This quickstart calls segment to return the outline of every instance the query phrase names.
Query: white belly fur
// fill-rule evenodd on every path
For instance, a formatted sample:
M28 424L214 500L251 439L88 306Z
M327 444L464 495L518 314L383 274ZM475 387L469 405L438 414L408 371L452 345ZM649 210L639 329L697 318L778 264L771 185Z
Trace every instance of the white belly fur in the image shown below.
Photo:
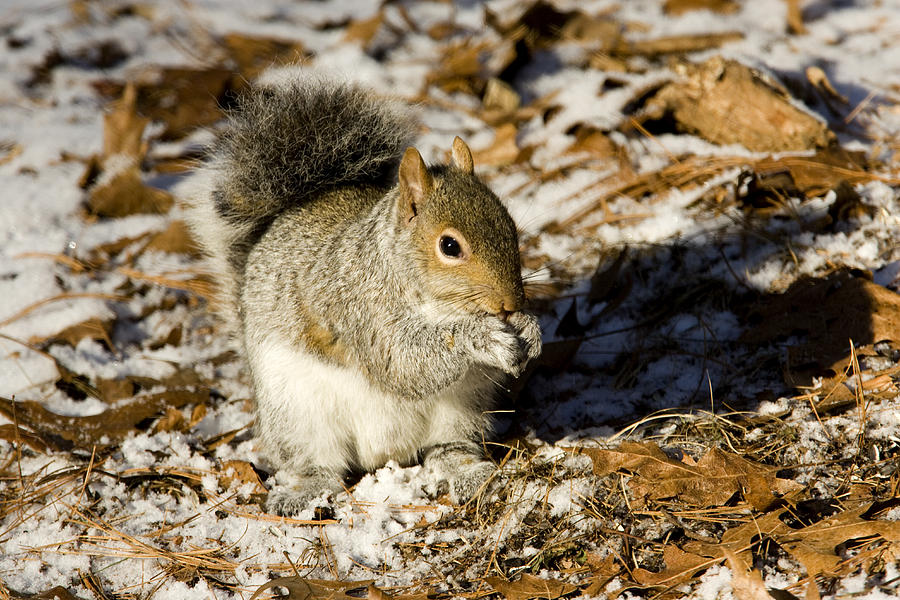
M273 336L268 336L256 344L248 342L247 350L257 381L258 424L257 432L263 453L278 466L299 470L311 465L339 472L355 467L370 470L380 467L390 459L406 465L415 462L419 450L432 444L478 438L487 424L482 412L492 384L476 367L459 382L436 396L418 401L397 398L373 386L357 371L324 363L320 359Z

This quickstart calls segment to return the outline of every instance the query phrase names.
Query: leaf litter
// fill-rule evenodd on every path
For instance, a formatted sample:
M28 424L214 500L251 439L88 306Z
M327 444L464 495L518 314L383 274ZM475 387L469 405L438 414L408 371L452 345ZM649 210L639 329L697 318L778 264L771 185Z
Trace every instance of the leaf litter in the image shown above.
M0 309L0 448L0 597L265 597L286 589L290 598L416 598L711 597L860 596L897 593L898 373L896 203L897 70L867 76L866 64L889 65L877 48L843 49L863 36L889 36L900 15L885 7L866 14L844 6L806 12L797 2L666 1L577 7L532 0L518 4L383 4L358 12L341 4L232 6L71 3L43 13L18 2L8 22L6 90L58 132L50 142L12 106L0 108L0 174L13 192L0 262L0 286L7 301ZM250 386L227 335L207 311L215 296L179 212L180 186L236 94L268 69L288 71L298 64L358 72L380 93L418 103L426 126L419 144L427 158L444 161L452 134L469 138L479 170L507 201L520 226L529 292L545 330L545 352L500 408L501 435L485 447L500 466L499 487L461 508L425 493L420 469L389 465L290 520L262 512L269 476L253 450ZM39 201L53 222L33 215Z

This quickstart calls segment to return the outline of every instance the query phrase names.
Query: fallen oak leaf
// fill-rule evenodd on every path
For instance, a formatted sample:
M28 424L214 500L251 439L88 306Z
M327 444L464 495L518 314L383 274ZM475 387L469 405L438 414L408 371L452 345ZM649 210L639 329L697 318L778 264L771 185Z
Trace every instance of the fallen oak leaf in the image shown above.
M219 479L223 489L227 489L235 482L239 485L250 484L253 488L253 493L266 493L267 491L263 483L252 464L250 462L241 460L228 460L223 463L220 472L221 474Z
M178 431L183 432L187 431L186 421L181 411L172 407L167 407L165 415L158 419L151 430L151 433L167 432Z
M248 81L252 81L264 70L274 64L289 64L304 61L309 55L300 42L283 40L266 37L255 37L235 32L224 34L222 41L227 53L243 77Z
M623 152L609 137L606 133L596 127L585 124L578 124L573 131L575 141L565 152L568 154L586 154L592 157L606 161L620 158Z
M61 450L52 440L47 440L41 436L18 427L14 424L8 424L0 425L0 438L9 442L23 443L39 453L46 453L50 450Z
M787 516L787 511L773 511L759 518L724 532L719 544L692 541L684 544L683 550L715 558L724 557L726 551L740 555L745 562L751 560L750 549L763 538L770 538L806 568L808 577L815 577L821 574L836 574L844 560L837 550L839 546L853 540L879 537L892 544L900 543L900 522L880 520L867 520L861 517L875 505L867 504L837 514L802 528L793 529L781 519Z
M576 590L577 586L560 581L542 579L525 573L519 580L512 582L500 577L488 577L483 580L508 600L531 600L536 599L555 600Z
M490 166L504 166L518 162L521 152L517 144L516 139L518 132L516 125L512 123L504 123L496 128L494 141L488 147L472 152L475 164Z
M689 580L699 571L707 568L717 561L704 556L686 552L673 544L666 544L663 553L663 560L666 568L656 574L643 568L637 568L633 570L632 575L635 581L642 585L649 586L655 586L662 585L668 587L678 585Z
M731 481L731 476L740 486L744 497L756 510L765 511L771 508L774 503L791 498L804 488L792 480L775 477L776 468L751 461L736 454L713 448L704 455L697 464L697 468L714 477Z
M800 0L785 0L787 7L786 13L787 29L789 33L796 35L804 35L807 31L803 19L803 12Z
M180 220L174 220L169 223L168 227L164 230L154 234L143 248L137 252L138 255L147 250L174 253L186 254L194 256L199 256L200 252L199 248L195 242L191 233L185 222Z
M79 417L60 415L49 411L38 402L30 401L18 402L0 397L0 413L11 420L17 419L19 424L23 425L42 437L47 434L59 437L82 449L89 450L95 446L104 447L123 439L142 421L152 418L165 411L167 407L179 408L191 404L198 404L207 402L209 398L209 390L191 391L181 389L136 398L133 402L91 416Z
M776 510L725 531L718 544L693 540L686 543L682 546L684 551L714 558L723 558L725 549L737 554L746 562L752 561L751 549L763 538L772 538L781 533L791 532L791 528L780 519L784 511Z
M837 147L829 147L819 150L811 156L770 156L759 160L751 164L755 177L748 195L766 192L772 195L791 196L803 195L807 198L819 197L843 184L857 184L879 179L878 175L869 172L872 166L864 154Z
M759 464L716 448L710 449L695 465L669 457L655 444L650 442L640 443L625 441L615 450L592 448L582 450L592 459L595 475L602 476L623 470L634 474L627 484L639 501L676 498L693 506L720 506L740 491L750 503L760 510L764 510L779 499L774 492L789 496L800 488L791 481L776 478L776 468Z
M891 543L900 542L900 521L866 520L861 517L872 507L868 505L843 512L798 530L774 537L780 546L795 557L807 569L807 574L811 577L821 574L836 574L838 566L844 559L835 552L838 546L852 540L876 537L880 537Z
M848 98L837 91L822 68L817 66L808 66L805 72L808 80L823 97L826 101L835 100L843 104L849 104Z
M732 572L732 589L738 600L771 600L773 597L768 591L763 583L761 575L757 569L749 570L746 564L732 551L725 549L723 552L726 558L729 568Z
M345 30L344 41L359 42L362 48L366 50L370 50L373 42L379 32L385 24L385 15L383 10L378 10L374 15L368 18L352 21Z
M583 595L589 597L596 597L601 595L608 584L622 572L623 568L615 559L614 555L611 554L601 558L598 554L587 553L585 557L585 565L590 568L592 575L584 582L588 585L582 588Z
M360 600L360 596L350 596L348 592L362 588L367 588L369 598L382 598L388 596L383 592L372 586L372 581L347 582L309 579L298 576L289 576L274 579L260 586L249 599L254 600L265 591L278 587L285 588L289 594L272 597L293 600ZM376 594L372 594L372 590L376 590Z
M9 591L9 597L13 600L19 599L40 600L82 600L63 587L56 586L44 592L33 594L23 594L11 589Z
M166 191L146 185L142 180L138 164L129 164L111 174L101 178L89 192L87 206L89 213L102 217L116 218L137 214L163 214L169 211L174 203L174 198Z
M56 343L64 343L74 347L83 339L87 338L104 343L111 351L114 347L110 337L113 321L92 317L86 320L67 327L61 331L52 335L38 336L29 339L29 344L47 346Z
M124 155L136 163L140 162L146 153L147 145L142 139L143 133L150 119L139 115L137 111L137 89L133 82L128 82L125 86L120 99L113 103L113 109L104 116L104 125L102 159L104 161L115 155Z

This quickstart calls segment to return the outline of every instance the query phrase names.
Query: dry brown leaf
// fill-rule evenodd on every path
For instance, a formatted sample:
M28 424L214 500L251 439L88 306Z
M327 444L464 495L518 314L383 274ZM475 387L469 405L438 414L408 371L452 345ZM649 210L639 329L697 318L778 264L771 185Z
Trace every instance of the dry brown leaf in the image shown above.
M819 415L843 410L856 404L855 386L858 382L850 380L854 377L851 356L846 356L818 373L821 385L815 407ZM867 399L872 400L894 397L899 391L894 379L896 375L900 371L900 367L890 367L882 371L862 370L860 373L864 379L862 389ZM856 348L855 352L858 358L879 356L879 352L875 351L873 344ZM803 379L799 373L790 373L794 385L805 387L813 383L811 371ZM891 352L900 348L900 344L891 343Z
M622 26L618 21L602 16L593 16L578 12L560 29L559 37L564 40L574 40L588 45L596 51L603 52L609 51L621 42Z
M863 505L798 529L791 528L782 519L789 515L784 511L773 511L740 526L726 531L719 544L691 541L682 546L685 551L712 557L723 557L726 550L740 555L742 560L748 563L751 559L750 548L762 538L770 538L803 565L809 578L822 574L837 575L844 559L837 553L839 546L851 540L879 537L893 544L900 542L900 522L879 520L866 520L861 517L870 510L872 505Z
M384 24L384 13L380 9L376 14L367 19L355 20L350 23L345 30L344 41L358 41L364 49L368 49L370 45Z
M500 166L512 164L518 160L520 150L516 142L517 132L517 127L511 123L505 123L495 129L495 138L492 144L486 148L471 152L476 165L495 166Z
M467 37L462 41L453 41L445 45L439 63L427 76L427 83L439 87L448 93L463 92L482 98L488 80L499 75L516 59L517 54L515 44L512 40L504 39L494 43L476 42Z
M208 410L208 406L205 404L198 404L193 407L189 421L189 428L193 428L198 424L206 417Z
M729 550L740 555L745 562L752 562L751 549L755 540L762 536L771 537L777 534L792 531L781 519L782 511L778 510L768 513L736 527L726 530L718 544L698 541L688 541L681 547L684 551L714 558L721 558L725 549Z
M541 367L546 368L554 372L561 372L569 365L577 353L584 340L580 338L563 340L555 340L544 344L542 354L534 361L535 367Z
M572 592L576 590L578 586L559 581L542 579L525 573L518 581L510 582L500 577L488 577L484 580L507 600L530 600L535 599L554 600Z
M49 590L33 595L26 596L32 600L81 600L66 589L60 586L57 586Z
M608 255L601 256L596 269L590 280L590 286L587 296L588 305L594 306L602 301L606 304L599 314L605 314L619 305L628 297L633 285L633 278L627 269L623 275L622 268L628 256L627 249L617 252L614 260L610 261Z
M262 481L250 462L239 460L228 460L223 463L220 472L220 483L224 489L228 489L235 481L239 485L250 484L254 487L254 493L266 493L267 491Z
M592 575L586 580L587 586L582 589L583 595L589 597L596 597L600 595L608 584L622 572L622 567L617 562L612 554L602 558L598 555L591 553L587 553L585 557L585 564L590 568Z
M44 439L49 435L58 437L80 448L89 450L94 446L105 446L121 440L134 430L137 424L147 419L157 416L169 407L178 408L191 404L206 403L209 398L209 390L191 391L180 389L140 397L133 402L95 415L83 417L65 416L50 412L37 402L30 401L16 402L0 397L0 413L12 420L14 414L19 424L30 429Z
M166 407L166 411L165 415L158 419L152 429L152 433L178 431L187 431L186 421L181 411L172 407Z
M152 119L162 121L166 127L160 137L164 140L177 139L200 127L212 124L222 118L221 106L226 105L226 95L244 86L243 79L237 78L229 69L209 69L165 68L158 72L155 78L139 86L139 106L142 112Z
M614 47L610 49L611 53L622 57L637 56L655 57L661 55L686 54L720 47L726 43L742 39L744 35L740 32L724 32L726 33L703 34L690 34L662 37L653 39L632 41L621 41Z
M871 506L863 506L856 509L846 511L820 521L802 529L781 535L775 538L779 545L797 559L804 567L811 578L822 573L835 575L842 558L835 553L838 546L850 540L865 538L880 537L892 543L900 542L900 522L877 520L872 521L863 519L862 515L868 511Z
M24 147L17 143L3 141L5 142L0 142L0 165L6 164L21 154Z
M49 336L41 336L29 338L29 343L35 345L43 344L64 343L74 347L83 339L87 338L105 343L108 349L112 349L113 345L110 336L112 325L111 321L93 317L82 322L72 325L57 333Z
M787 29L790 34L801 35L806 33L806 28L803 20L802 9L800 0L785 0L787 7L786 13L787 25Z
M571 154L586 153L598 159L607 160L618 159L621 155L621 150L609 137L606 133L594 127L588 125L580 124L574 130L575 141L565 152Z
M805 597L805 600L821 600L821 596L816 582L815 578L811 578L807 585L804 597Z
M55 445L51 442L45 441L41 436L18 427L13 423L0 425L0 438L9 442L14 442L23 443L27 445L37 452L45 453L52 449L57 449Z
M507 83L495 77L489 79L486 84L484 95L482 99L482 103L486 111L492 111L501 115L507 115L513 113L518 110L521 104L521 99L518 93Z
M228 95L246 86L246 79L235 74L232 69L218 68L199 69L175 67L160 67L143 74L140 80L133 83L137 92L136 108L141 114L152 120L161 122L166 126L159 137L164 140L177 139L200 127L212 124L222 118L221 107L228 104ZM95 88L105 96L118 97L126 86L114 81L104 80L95 83Z
M277 587L287 588L288 594L274 597L292 600L360 600L360 596L351 596L347 592L363 588L368 590L369 598L380 598L387 595L373 587L371 581L347 582L308 579L297 576L277 578L259 587L249 599L254 600L265 591ZM373 595L372 590L376 591Z
M129 247L145 240L154 235L148 231L144 233L133 237L127 237L97 245L90 249L84 261L89 264L94 265L101 265L109 261L109 259L119 254Z
M706 10L722 14L731 14L740 10L740 4L734 0L666 0L663 6L663 10L668 14L675 15L680 15L686 12L698 10Z
M762 511L778 500L774 493L789 494L797 492L797 486L791 482L775 477L776 468L759 464L716 448L708 450L696 465L670 458L652 442L639 443L625 441L615 450L590 448L583 451L592 458L595 475L603 476L623 469L634 474L627 484L639 502L675 498L691 506L703 507L721 505L738 492L742 492L746 500Z
M99 184L90 190L87 202L87 207L90 213L98 216L114 218L137 214L163 214L169 211L174 203L174 198L169 193L159 189L150 187L143 183L139 169L137 165L131 165L119 171L108 180Z
M744 561L730 550L726 549L723 552L726 558L729 568L732 572L732 590L738 600L770 600L773 598L766 589L759 571L754 569L750 571Z
M487 50L487 46L483 44L474 44L467 42L454 42L447 45L436 68L430 72L427 79L429 84L436 85L448 93L463 92L475 95L480 95L484 85L481 57Z
M675 67L683 79L666 84L647 104L647 116L654 118L672 115L681 130L692 133L716 144L741 144L752 151L765 152L797 151L827 146L835 137L821 121L795 107L786 92L765 81L757 72L735 61L716 56L699 65L684 62Z
M708 567L714 562L710 558L685 552L673 544L667 544L664 549L663 554L665 569L657 573L654 573L642 568L633 569L632 575L635 581L642 585L649 586L663 585L667 587L678 585L689 580L699 571Z
M113 110L104 116L104 125L102 158L106 159L116 155L124 155L136 163L141 161L146 153L147 147L142 138L144 130L150 119L137 114L137 89L133 83L128 83L123 89L121 98L113 104Z
M253 80L264 70L273 65L289 64L303 61L309 57L302 44L296 41L281 40L265 37L256 37L235 32L225 34L222 40L228 54L243 77L248 80Z
M107 404L111 404L123 399L133 397L138 391L138 387L133 380L127 377L120 379L99 379L95 382L95 386L101 399Z
M199 255L199 248L195 242L189 229L184 221L178 220L171 221L166 229L153 235L150 240L144 248L144 250L152 250L164 252L187 254L195 256Z
M158 330L157 334L153 336L152 341L147 342L147 347L152 350L156 350L168 346L177 346L181 344L183 332L183 328L181 324L177 324L166 332L164 330Z

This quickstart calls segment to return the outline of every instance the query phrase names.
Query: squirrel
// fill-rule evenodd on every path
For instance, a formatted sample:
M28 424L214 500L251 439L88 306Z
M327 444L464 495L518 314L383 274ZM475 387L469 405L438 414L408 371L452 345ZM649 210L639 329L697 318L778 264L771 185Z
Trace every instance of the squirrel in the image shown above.
M221 291L221 312L235 327L249 367L255 394L255 440L261 456L277 471L265 508L280 515L294 515L320 494L341 492L347 474L374 470L392 460L407 466L421 461L436 490L449 492L451 501L460 505L475 495L495 472L480 443L491 425L488 411L505 378L518 376L541 351L541 333L536 317L523 311L525 299L516 225L498 197L475 175L471 151L458 136L452 143L452 164L427 166L412 143L419 126L408 105L381 99L360 86L312 77L301 77L286 84L250 87L228 112L227 123L197 175L187 206L187 219Z

